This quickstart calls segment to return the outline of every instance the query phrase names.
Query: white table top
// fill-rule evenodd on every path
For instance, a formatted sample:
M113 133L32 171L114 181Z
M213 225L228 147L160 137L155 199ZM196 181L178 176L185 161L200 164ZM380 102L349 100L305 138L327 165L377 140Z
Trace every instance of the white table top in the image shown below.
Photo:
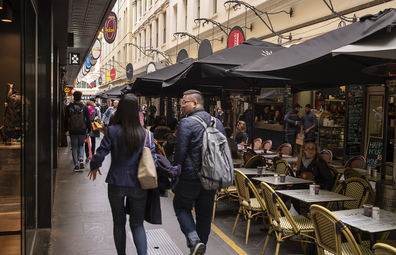
M346 224L364 231L371 233L376 233L394 230L396 230L396 214L382 209L380 209L380 220L375 220L370 217L364 216L364 209L362 208L360 209L336 211L333 212L336 216Z
M258 168L234 168L240 171L246 175L259 175L257 169ZM260 175L274 175L275 173L271 171L265 170L264 169Z
M296 164L298 159L299 158L295 156L285 155L284 155L283 154L282 159L286 160L289 164ZM266 154L262 155L264 158L269 159L273 159L273 158L278 156L278 154Z
M276 192L299 200L308 203L314 203L329 202L348 201L352 201L356 199L352 198L326 190L320 190L318 195L310 195L310 190L308 189L300 189L296 190L277 190Z
M276 185L284 185L303 184L312 184L313 182L314 181L304 180L306 179L297 178L289 176L286 176L286 179L284 183L282 183L279 181L275 182L275 177L271 176L273 177L256 177L251 179L261 182L265 182L269 184Z
M244 160L240 159L233 159L233 161L234 167L241 166L244 162Z

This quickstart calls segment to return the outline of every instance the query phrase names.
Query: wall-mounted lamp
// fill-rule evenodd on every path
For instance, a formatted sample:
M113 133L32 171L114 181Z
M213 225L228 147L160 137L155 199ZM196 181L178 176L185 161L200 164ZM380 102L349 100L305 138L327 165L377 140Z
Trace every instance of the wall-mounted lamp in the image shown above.
M5 22L12 22L12 12L11 3L10 5L9 1L5 0L4 3L4 7L2 13L2 21Z
M234 11L238 11L236 10L241 8L241 4L237 4L233 6Z
M3 9L3 0L0 0L0 9Z

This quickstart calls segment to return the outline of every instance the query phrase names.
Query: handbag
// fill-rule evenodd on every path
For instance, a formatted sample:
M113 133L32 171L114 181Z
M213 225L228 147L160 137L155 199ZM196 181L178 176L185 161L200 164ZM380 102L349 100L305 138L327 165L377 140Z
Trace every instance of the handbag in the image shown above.
M150 148L145 146L147 139L148 130L147 132L146 130L146 134L142 151L142 155L139 163L138 170L138 179L143 190L144 189L153 189L158 187L157 177L157 173L156 169ZM149 143L151 146L151 137L149 134Z
M99 130L103 128L98 122L94 121L93 123L92 121L92 127L94 131L95 131Z

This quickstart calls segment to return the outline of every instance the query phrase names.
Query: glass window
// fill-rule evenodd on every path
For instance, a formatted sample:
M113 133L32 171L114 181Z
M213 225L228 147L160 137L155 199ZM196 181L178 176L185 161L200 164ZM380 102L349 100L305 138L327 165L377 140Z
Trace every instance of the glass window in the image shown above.
M383 108L384 96L382 95L369 95L368 110L369 114L368 115L368 136L371 136L382 137L383 123Z

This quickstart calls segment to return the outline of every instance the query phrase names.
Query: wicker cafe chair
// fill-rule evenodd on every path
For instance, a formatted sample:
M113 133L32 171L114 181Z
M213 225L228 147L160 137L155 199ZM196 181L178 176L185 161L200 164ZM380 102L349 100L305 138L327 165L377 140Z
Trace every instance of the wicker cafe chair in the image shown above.
M369 185L366 180L357 177L353 177L346 180L340 184L338 186L334 192L349 197L356 199L353 201L345 201L341 202L341 210L351 209L355 209L362 208L366 202L369 195ZM330 210L332 206L333 202L329 202L326 208Z
M251 158L256 155L252 153L247 151L248 152L244 152L243 154L243 158L245 162L248 162L250 158Z
M306 244L315 242L315 238L313 236L313 225L310 219L302 215L295 216L291 216L287 208L280 197L275 192L267 183L262 182L261 186L263 198L265 202L268 217L269 217L271 225L266 238L262 252L262 255L264 255L267 245L272 233L275 232L275 236L277 240L275 255L279 253L280 246L284 241L288 240L301 242L302 247L305 252L306 248ZM291 239L295 236L301 237L299 239ZM282 218L282 212L284 216Z
M351 158L347 161L344 167L347 168L358 168L363 169L366 163L366 161L364 157L360 155L359 155Z
M334 179L334 184L332 189L330 190L333 192L334 192L336 188L337 188L339 184L339 180L341 176L338 172L336 168L333 166L329 166L330 173L331 173Z
M265 149L270 150L272 146L272 140L267 140L265 141L264 141L262 145L263 145L263 149Z
M277 153L280 152L281 152L286 155L292 155L292 147L289 143L285 143L281 145L281 147L280 145L276 151Z
M374 204L375 204L376 193L369 182L364 175L363 175L358 171L354 169L350 168L349 168L344 171L345 180L353 177L358 177L366 181L368 185L369 193L368 200L367 198L367 203Z
M222 199L228 197L229 199L229 203L231 203L234 211L235 212L234 204L233 203L234 201L238 201L238 197L237 190L235 185L233 185L227 188L222 188L221 190L217 190L215 195L213 211L212 218L212 222L214 222L215 213L216 209L218 206L218 202Z
M253 148L258 150L262 149L262 139L260 138L256 138L253 143Z
M256 168L258 166L264 166L266 165L266 161L265 158L260 155L253 155L245 164L245 168Z
M365 255L369 255L373 253L368 248L361 246L357 244L355 239L350 231L344 223L337 217L331 212L327 209L319 205L312 205L310 208L311 218L315 231L315 235L317 243L318 255L327 254L337 254ZM341 238L341 233L348 242L342 243Z
M331 151L326 149L323 149L320 153L320 154L325 161L329 163L332 162L333 156Z
M281 159L276 161L275 161L271 167L270 167L269 171L272 171L278 174L288 174L289 170L289 163L285 160Z
M386 175L388 175L392 176L393 174L393 162L386 162ZM376 168L378 171L378 173L381 173L382 171L382 163L378 164Z
M393 247L387 244L381 243L376 243L373 247L373 254L376 255L396 255L396 248Z
M242 216L243 220L247 220L247 226L245 242L247 245L249 236L250 226L250 222L252 218L262 215L263 219L264 228L266 228L265 218L269 218L265 215L266 213L266 208L264 202L260 196L257 190L251 181L243 173L236 169L235 169L234 173L234 177L236 186L240 205L238 213L233 227L232 234L234 234L240 216ZM250 196L250 192L252 192L254 197L252 199Z

